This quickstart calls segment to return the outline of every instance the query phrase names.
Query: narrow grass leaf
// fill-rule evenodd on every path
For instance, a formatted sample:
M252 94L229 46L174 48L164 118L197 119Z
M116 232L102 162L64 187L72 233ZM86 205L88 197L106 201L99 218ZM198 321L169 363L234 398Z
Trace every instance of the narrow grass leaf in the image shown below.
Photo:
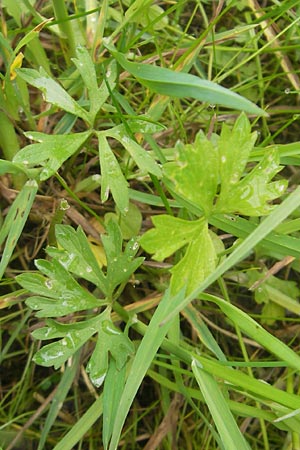
M37 450L42 450L45 448L46 440L50 430L56 419L63 403L70 389L78 370L78 366L80 362L80 352L77 352L73 357L71 366L68 364L62 374L61 378L57 387L57 390L53 399L46 419L43 425L41 432L41 436L38 445Z
M127 71L138 79L141 83L155 92L163 95L182 98L189 97L212 104L216 104L239 110L242 110L248 113L265 116L267 115L263 110L245 98L217 84L210 81L201 79L196 76L190 74L179 72L164 68L141 63L134 63L127 60L122 53L115 51L107 41L106 46L121 66Z
M103 444L105 450L108 448L109 442L113 431L114 421L118 411L119 403L124 387L126 376L126 364L121 369L117 368L115 360L112 358L110 362L108 371L105 379L103 391Z
M214 422L218 431L225 450L251 450L248 444L245 440L233 417L229 407L218 384L212 375L200 368L195 359L194 359L191 364L193 372L212 416Z
M52 450L73 450L75 445L79 442L82 437L88 432L96 421L101 417L102 413L102 405L103 401L101 395L89 408L79 420L70 430L60 441Z
M28 180L14 201L6 217L0 232L0 246L6 238L6 241L0 264L0 280L3 275L11 257L18 240L21 234L27 219L38 188L37 182L33 180Z
M279 358L287 363L291 367L300 370L300 356L299 356L285 344L267 331L259 324L247 314L235 306L221 298L208 294L202 293L200 298L206 301L210 301L216 303L227 317L235 323L244 332L253 339Z
M292 236L288 236L276 232L279 227L276 227L276 231L272 232L263 239L259 244L259 248L267 252L278 255L278 259L285 256L294 256L299 259L300 255L300 240L297 238ZM219 215L214 215L209 218L209 223L214 226L226 232L243 239L244 239L257 229L257 225L241 217L230 215ZM279 226L283 225L279 222Z
M113 431L111 441L109 446L109 450L116 450L118 447L121 431L132 402L145 375L155 355L171 325L171 323L169 322L160 327L161 318L165 316L178 303L180 303L185 293L181 292L172 298L169 291L167 291L155 312L138 349L132 364L130 370L122 395L119 401L119 406L113 426Z

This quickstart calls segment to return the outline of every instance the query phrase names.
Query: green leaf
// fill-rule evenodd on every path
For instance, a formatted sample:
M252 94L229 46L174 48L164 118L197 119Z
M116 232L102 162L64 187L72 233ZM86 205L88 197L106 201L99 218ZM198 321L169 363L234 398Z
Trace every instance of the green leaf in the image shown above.
M115 361L117 370L121 370L124 366L129 356L134 355L134 345L125 334L114 325L110 318L109 310L107 309L103 314L103 319L100 327L98 331L98 338L97 343L86 369L93 384L97 387L101 386L107 374L109 366L109 353Z
M137 240L133 238L126 245L124 252L122 252L122 238L121 231L118 225L115 221L111 220L105 225L109 235L102 235L102 240L106 255L107 261L107 272L106 277L108 296L112 295L113 291L119 284L127 282L130 277L141 264L144 259L143 257L135 258L135 256L139 247Z
M80 226L76 230L70 226L64 225L56 225L55 230L55 234L58 245L61 248L48 247L47 252L50 256L58 260L63 267L70 272L93 283L105 294L107 293L107 289L105 277L97 261L84 232Z
M115 61L109 66L106 74L106 82L103 81L100 87L98 87L96 69L88 50L82 46L78 46L76 49L77 58L73 58L72 60L76 66L84 82L84 84L88 91L90 102L90 119L93 124L96 115L110 94L106 83L108 83L112 91L115 86L115 81L117 73Z
M221 195L231 191L233 186L238 183L243 174L251 152L257 139L257 133L255 132L251 133L251 126L249 121L245 114L241 114L237 119L233 127L231 129L225 122L222 126L221 134L218 140L217 144L219 156L219 165L221 188Z
M121 214L117 209L117 213L105 213L105 223L108 223L111 219L118 223L120 227L123 239L127 240L133 238L139 234L141 228L142 222L142 215L139 208L133 203L129 203L128 212L125 214Z
M120 398L122 394L126 378L126 365L123 366L120 371L116 366L116 361L112 358L110 362L104 384L103 393L103 444L105 450L108 448L109 441L112 434L114 421L118 410Z
M40 179L45 180L54 174L68 158L81 148L81 147L91 134L90 130L85 132L66 135L49 135L37 132L28 132L24 134L29 138L38 141L38 143L28 145L19 151L12 161L18 163L22 163L25 167L32 166L36 167L42 165L43 168L40 174Z
M29 179L19 193L11 206L0 231L0 246L6 240L0 264L0 279L3 275L9 262L15 247L24 227L37 192L38 188L36 181Z
M17 164L7 160L4 160L0 159L0 175L7 174L7 173L16 174L27 174L26 168L24 166L20 165Z
M98 307L107 303L107 302L98 299L91 294L80 285L58 261L54 260L50 261L42 260L36 260L35 264L39 271L46 275L46 277L39 274L25 273L16 277L19 284L30 292L38 295L29 298L26 302L28 306L35 310L39 310L36 317L58 317L79 311Z
M220 387L212 375L208 373L200 367L200 363L194 359L191 364L193 372L210 411L214 422L218 431L225 450L250 450L250 448L231 413L230 409Z
M104 203L108 198L110 190L117 206L122 213L126 213L128 208L129 200L128 187L127 182L122 172L117 160L112 151L106 139L102 133L98 131L97 136L98 136L99 154L102 178L101 179L101 199Z
M242 178L252 149L256 138L256 133L251 133L250 124L245 114L241 114L231 130L225 123L222 128L221 136L213 135L210 140L200 131L197 135L194 143L186 145L179 143L176 147L175 161L164 164L164 172L167 185L174 196L180 196L185 207L195 213L195 205L200 215L202 210L205 216L209 218L212 214L219 213L228 214L232 213L253 216L259 216L267 214L274 208L268 203L282 195L288 182L284 181L269 182L281 169L279 162L279 157L276 150L266 154L260 163L249 173Z
M45 327L41 330L36 330L33 334L34 338L50 339L62 337L60 340L44 346L35 354L34 361L38 364L47 367L53 366L57 369L69 358L87 342L87 340L97 332L101 328L101 323L107 316L108 308L104 312L89 320L71 324L61 324L58 322L48 320L47 323L50 327Z
M161 177L161 169L149 153L144 149L139 144L129 137L123 125L113 128L115 129L109 130L106 134L115 138L121 143L131 156L138 166L142 171L151 173L157 177Z
M171 284L171 292L176 293L186 286L186 294L190 293L213 272L216 267L217 261L217 257L214 245L208 230L207 223L203 223L202 229L200 228L189 243L187 250L184 256L170 271L172 273Z
M41 90L45 97L46 101L76 116L81 118L88 123L90 123L88 112L79 105L65 90L62 86L51 78L42 67L39 71L32 69L25 68L17 70L17 74L24 80L28 83L37 88Z
M165 215L161 215L152 218L155 228L145 233L140 240L141 245L148 253L154 253L153 259L160 261L168 257L173 253L188 244L185 255L171 270L172 275L171 282L171 292L179 292L184 286L188 294L215 269L217 260L215 248L210 234L208 230L207 222L203 218L197 221L187 221L169 216Z
M105 41L105 45L121 66L127 71L134 76L143 84L155 92L164 95L182 98L187 97L191 97L201 101L222 105L227 107L245 111L248 113L253 114L266 116L267 114L262 109L243 97L217 84L207 80L203 80L193 75L185 73L179 72L164 68L141 63L134 63L127 61L123 54L116 51L109 41Z
M172 182L172 187L176 193L200 207L206 216L210 214L213 207L213 201L217 191L217 187L219 176L219 161L218 150L214 142L207 139L201 130L197 135L194 143L186 145L178 143L175 148L175 161L165 164L163 168L164 174Z
M151 219L155 228L148 230L140 239L140 243L143 249L150 253L154 253L153 258L158 261L162 261L184 246L188 244L198 232L202 229L203 223L203 219L196 221L188 221L163 214L158 216L153 216Z
M238 213L243 215L256 216L266 215L275 207L268 203L281 196L284 192L288 184L288 180L281 180L270 183L269 182L282 168L279 164L279 157L277 151L273 150L270 154L265 156L261 162L246 176L229 190L227 185L225 194L223 188L225 182L222 186L220 196L216 205L216 212L231 213Z

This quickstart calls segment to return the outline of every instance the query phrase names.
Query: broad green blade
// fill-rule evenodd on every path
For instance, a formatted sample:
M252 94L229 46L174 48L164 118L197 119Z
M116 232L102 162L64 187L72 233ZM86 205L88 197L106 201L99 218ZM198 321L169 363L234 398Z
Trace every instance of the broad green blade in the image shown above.
M169 69L141 63L133 63L128 61L123 54L116 51L108 41L105 45L121 66L127 71L134 76L143 84L155 92L164 95L181 98L190 97L212 104L219 104L231 108L244 111L251 114L266 116L267 114L260 108L245 98L211 81L201 79L193 75L181 72L177 72Z

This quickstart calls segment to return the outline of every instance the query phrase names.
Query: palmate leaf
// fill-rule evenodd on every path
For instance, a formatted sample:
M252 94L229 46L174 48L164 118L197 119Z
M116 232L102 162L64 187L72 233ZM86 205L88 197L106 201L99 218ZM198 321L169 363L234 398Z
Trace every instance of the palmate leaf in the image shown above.
M277 181L270 183L271 179L280 171L279 158L276 150L270 151L252 171L243 177L249 156L255 142L256 134L251 132L249 121L245 115L241 114L231 131L227 125L223 125L220 137L215 135L209 140L202 132L198 133L194 143L186 145L178 144L174 162L167 162L163 168L167 183L176 194L201 209L206 217L219 213L228 214L232 213L253 216L267 215L273 207L268 203L283 194L286 187L286 181ZM219 189L220 195L216 196Z
M187 249L184 256L171 270L172 275L171 282L171 292L176 293L185 287L188 294L200 283L215 269L217 257L215 247L213 241L209 232L207 223L205 219L201 219L196 221L188 221L164 215L151 218L156 228L150 230L144 234L140 240L141 245L148 253L155 253L153 258L160 261L169 256L177 250L187 245Z

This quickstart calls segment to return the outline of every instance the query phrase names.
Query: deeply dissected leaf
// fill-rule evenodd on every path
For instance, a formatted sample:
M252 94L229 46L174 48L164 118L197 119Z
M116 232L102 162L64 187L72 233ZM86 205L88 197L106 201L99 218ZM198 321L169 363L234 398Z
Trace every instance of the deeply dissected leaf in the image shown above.
M151 173L159 178L161 175L161 170L160 168L151 155L136 142L128 136L128 133L123 125L120 125L113 128L106 133L106 135L113 137L121 143L131 156L136 163L139 168L143 171ZM158 128L153 124L149 123L147 128L144 123L143 128L152 130ZM134 129L138 130L138 123L140 122L131 121Z
M30 292L38 295L29 298L27 301L28 306L35 310L39 310L36 317L57 317L80 311L100 307L108 302L98 299L91 294L81 286L63 266L54 259L52 261L40 260L35 261L36 266L46 277L39 274L24 273L16 277L19 284Z
M64 336L61 340L53 342L50 344L43 346L34 356L33 360L38 364L47 367L54 366L55 369L57 369L73 355L76 351L82 347L93 334L97 331L87 323L85 327L79 330L73 329L71 328Z
M88 112L79 105L68 93L61 85L51 78L43 68L40 68L40 72L34 69L22 68L24 69L18 69L17 72L20 77L28 83L35 87L39 89L43 92L46 101L74 115L83 119L88 123L90 122L89 116Z
M63 267L70 272L95 284L105 294L107 293L107 289L105 277L99 265L88 241L81 227L76 230L70 226L64 225L56 225L55 234L57 242L60 248L48 247L47 252L49 255L58 260Z
M182 247L188 244L184 257L171 269L172 276L171 281L171 292L178 292L185 287L188 294L211 273L216 268L216 253L214 244L208 230L207 222L203 219L196 221L187 221L165 215L163 215L152 218L155 228L145 233L140 240L141 245L148 253L155 253L153 258L160 261L164 259Z
M122 237L120 229L118 225L115 221L111 220L106 226L108 233L107 235L102 235L102 240L106 255L107 261L107 269L106 278L108 295L112 295L115 288L121 283L125 283L136 269L140 266L144 259L143 257L134 258L138 250L139 246L137 240L133 238L126 245L124 252L122 252Z
M115 61L109 67L106 74L106 82L104 80L99 88L98 85L97 76L94 63L87 49L82 46L78 46L76 50L77 58L74 58L73 61L77 68L84 82L84 84L88 91L90 103L90 120L93 124L96 115L110 94L106 83L109 84L111 90L114 90L116 76L117 74Z
M104 135L98 132L99 156L101 168L101 199L104 203L108 198L110 190L119 210L123 213L127 211L129 200L128 189L127 182L122 172L117 160L110 147Z
M270 183L270 180L281 170L278 153L275 149L270 154L266 155L260 163L247 175L240 181L234 185L232 183L231 189L227 189L225 194L222 188L220 196L216 205L216 212L231 213L238 213L243 215L256 216L266 215L274 208L269 202L279 197L283 194L288 184L287 180L281 180ZM227 184L224 180L222 187Z
M98 331L98 338L97 343L86 369L90 376L91 380L96 387L100 387L105 379L109 365L109 354L114 358L117 370L121 370L124 366L129 356L131 356L134 352L134 345L124 333L114 325L110 318L109 311L108 308L103 314L103 319L100 327Z
M27 145L17 153L13 160L15 163L23 163L26 167L31 166L44 166L40 174L40 179L45 180L54 174L68 158L81 148L84 143L89 137L91 133L89 130L85 132L66 135L50 135L38 132L29 132L24 134L29 138L38 141L38 143Z

